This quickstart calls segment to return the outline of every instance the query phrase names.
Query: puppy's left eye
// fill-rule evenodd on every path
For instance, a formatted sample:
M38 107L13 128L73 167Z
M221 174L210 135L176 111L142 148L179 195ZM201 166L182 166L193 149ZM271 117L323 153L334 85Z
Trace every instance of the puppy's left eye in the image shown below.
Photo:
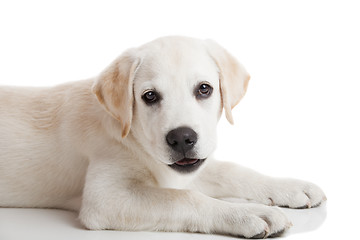
M212 93L213 89L209 84L203 83L199 85L196 92L196 97L199 98L208 98Z

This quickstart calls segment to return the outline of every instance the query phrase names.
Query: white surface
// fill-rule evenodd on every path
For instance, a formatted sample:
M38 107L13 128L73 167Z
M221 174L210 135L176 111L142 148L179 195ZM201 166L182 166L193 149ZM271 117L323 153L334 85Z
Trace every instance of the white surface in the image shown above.
M187 233L174 233L134 232L108 231L93 231L85 230L77 219L77 214L68 211L48 209L10 209L4 208L0 210L0 239L5 240L17 240L21 239L36 240L81 239L85 240L104 239L134 239L138 240L159 239L169 240L176 239L211 239L218 240L235 238L227 236L199 234ZM326 217L326 205L318 208L307 210L298 210L284 209L294 225L291 230L287 232L285 236L291 237L302 233L312 231L318 228L324 221Z
M329 214L322 226L313 231L308 231L287 235L289 239L353 238L358 235L359 197L358 184L360 180L357 163L360 159L360 44L359 27L360 19L358 1L339 1L276 1L199 1L138 1L15 1L0 1L0 84L42 86L91 77L98 73L126 48L136 46L157 37L172 34L214 39L224 46L244 64L252 76L246 96L234 111L235 126L231 126L222 119L219 128L219 146L215 155L222 159L234 161L270 175L300 178L314 182L323 188L328 198L327 210ZM72 213L55 210L0 209L0 240L23 239L68 239L109 239L113 238L156 239L217 239L222 237L193 234L96 232L82 230ZM309 218L309 230L317 225L317 217L310 215L313 210L303 211Z

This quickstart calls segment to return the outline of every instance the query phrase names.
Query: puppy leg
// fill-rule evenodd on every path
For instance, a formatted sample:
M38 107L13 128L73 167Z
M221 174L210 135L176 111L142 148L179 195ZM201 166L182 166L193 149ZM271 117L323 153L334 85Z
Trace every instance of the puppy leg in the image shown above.
M234 204L211 198L199 192L188 190L166 189L150 186L138 179L121 179L121 171L126 171L130 169L116 169L116 165L90 164L83 196L83 203L79 217L83 224L90 229L111 229L135 231L181 231L224 234L228 235L249 237L265 237L281 233L291 225L284 214L278 208L255 204ZM132 172L134 177L137 172Z
M210 162L195 181L196 189L205 194L217 198L228 198L234 197L247 199L256 201L256 202L268 205L286 206L292 208L306 208L315 207L321 204L326 198L322 190L314 184L308 182L292 179L288 179L274 178L263 175L249 169L240 166L233 163L213 161Z

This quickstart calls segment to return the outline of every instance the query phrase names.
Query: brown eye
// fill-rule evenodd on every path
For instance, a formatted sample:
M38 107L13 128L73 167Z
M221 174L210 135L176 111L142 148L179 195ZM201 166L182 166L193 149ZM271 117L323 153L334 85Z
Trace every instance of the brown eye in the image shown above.
M212 93L213 88L208 84L202 83L204 84L200 84L197 90L196 95L197 98L205 98L209 97Z
M153 91L148 91L144 93L142 97L143 100L146 104L151 105L159 101L160 99L159 94L157 92Z

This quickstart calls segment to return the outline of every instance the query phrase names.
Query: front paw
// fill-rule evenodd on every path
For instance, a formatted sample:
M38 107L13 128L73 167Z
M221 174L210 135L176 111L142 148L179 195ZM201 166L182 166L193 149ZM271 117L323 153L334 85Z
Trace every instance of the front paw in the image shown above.
M259 204L251 204L232 204L228 211L222 212L219 216L214 218L216 228L218 228L217 233L227 233L234 236L249 238L260 238L275 237L279 236L293 225L291 223L283 212L278 207L270 207Z
M319 206L323 202L327 200L327 199L323 191L316 185L308 182L292 179L273 179L268 182L267 195L265 200L266 204L299 209L306 208L310 208Z

